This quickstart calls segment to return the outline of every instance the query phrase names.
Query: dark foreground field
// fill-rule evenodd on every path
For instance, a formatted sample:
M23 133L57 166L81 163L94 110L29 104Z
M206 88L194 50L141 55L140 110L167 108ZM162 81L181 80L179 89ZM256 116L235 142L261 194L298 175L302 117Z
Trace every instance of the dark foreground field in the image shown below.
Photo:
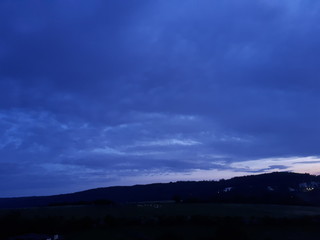
M98 239L137 239L145 240L176 239L240 239L260 239L264 240L271 239L291 240L300 239L319 239L320 231L320 207L314 207L267 205L213 204L180 204L158 203L144 203L140 204L107 206L71 206L4 210L0 211L1 231L0 239L6 239L11 236L29 233L62 234L66 240Z

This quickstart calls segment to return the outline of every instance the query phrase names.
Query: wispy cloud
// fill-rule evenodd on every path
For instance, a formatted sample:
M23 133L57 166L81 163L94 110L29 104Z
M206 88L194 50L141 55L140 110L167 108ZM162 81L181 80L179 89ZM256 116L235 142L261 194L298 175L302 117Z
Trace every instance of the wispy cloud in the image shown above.
M269 158L252 160L230 163L230 167L236 170L251 172L259 172L257 173L274 171L276 170L279 171L283 170L304 173L306 172L318 175L320 174L320 168L319 161L320 163L320 158L316 156L309 156L307 157L291 157L273 158Z
M172 138L174 139L165 139L155 140L151 141L139 142L133 146L176 146L174 145L183 146L187 146L200 145L201 143L201 142L190 139L176 139Z

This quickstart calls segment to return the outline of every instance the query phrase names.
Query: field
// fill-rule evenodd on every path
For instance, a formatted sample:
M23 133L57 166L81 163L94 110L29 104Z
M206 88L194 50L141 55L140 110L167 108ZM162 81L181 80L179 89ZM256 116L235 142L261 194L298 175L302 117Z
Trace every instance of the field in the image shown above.
M146 239L154 240L167 239L208 239L261 239L265 240L276 239L290 239L294 240L303 239L315 239L319 236L320 212L320 207L292 206L240 204L179 204L157 203L141 203L141 204L106 206L72 206L1 210L0 212L1 226L14 229L20 234L29 232L56 233L62 233L66 240L98 239ZM13 235L12 231L5 236ZM17 231L20 227L21 231Z
M111 215L117 217L145 217L158 215L175 216L181 215L179 216L199 215L224 217L228 216L245 217L261 217L265 216L276 217L296 217L320 215L320 207L298 206L274 205L252 204L219 204L211 203L187 204L153 203L143 203L139 204L118 205L112 206L67 206L34 208L16 209L24 216L29 217L56 216L73 217L77 218L86 216L96 218L100 218L106 215ZM10 209L2 209L0 212L0 217L14 210Z

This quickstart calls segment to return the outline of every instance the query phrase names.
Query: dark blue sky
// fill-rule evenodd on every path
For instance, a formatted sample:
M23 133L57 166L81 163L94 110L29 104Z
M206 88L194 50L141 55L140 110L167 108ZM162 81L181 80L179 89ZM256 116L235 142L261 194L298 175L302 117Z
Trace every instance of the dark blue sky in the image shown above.
M96 187L115 185L130 185L140 183L228 178L233 176L274 171L293 171L320 174L319 140L320 130L320 67L320 2L312 0L240 0L217 1L207 0L166 0L80 1L64 0L42 1L16 1L2 0L0 4L0 197L52 194L76 191Z

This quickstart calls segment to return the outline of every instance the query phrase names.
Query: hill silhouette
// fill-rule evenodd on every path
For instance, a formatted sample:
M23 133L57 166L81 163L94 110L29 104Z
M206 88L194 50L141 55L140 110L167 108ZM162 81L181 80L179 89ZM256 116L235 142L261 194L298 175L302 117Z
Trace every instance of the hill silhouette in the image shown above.
M117 204L132 203L170 201L179 203L202 202L246 203L284 204L301 205L320 205L320 176L316 176L308 174L302 174L287 172L275 172L265 174L236 177L227 180L211 181L185 181L165 183L158 183L142 185L109 187L93 189L74 193L49 196L5 198L0 198L0 208L12 208L35 207L60 205L107 204Z

